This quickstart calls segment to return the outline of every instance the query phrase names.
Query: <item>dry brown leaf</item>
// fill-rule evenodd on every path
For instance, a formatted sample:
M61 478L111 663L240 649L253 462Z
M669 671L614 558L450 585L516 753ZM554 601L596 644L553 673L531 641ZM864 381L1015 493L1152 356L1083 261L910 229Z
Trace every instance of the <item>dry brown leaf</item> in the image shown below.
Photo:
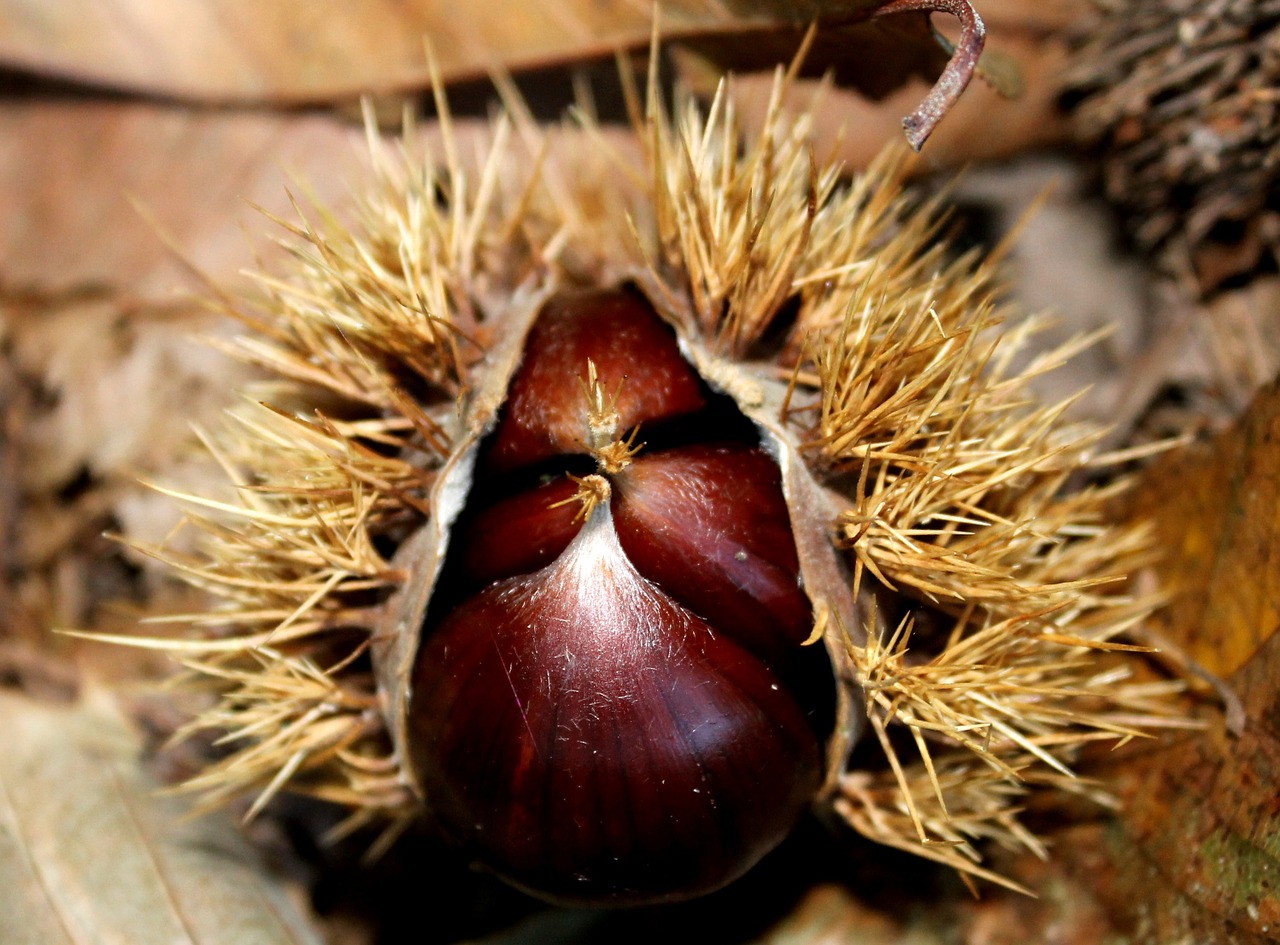
M0 693L0 725L5 732L5 750L0 757L0 940L9 945L89 945L93 943L128 943L132 945L317 945L320 940L280 882L267 876L232 826L220 817L184 821L185 804L156 795L157 786L139 772L137 742L100 690L75 708L54 708L8 693Z
M1153 520L1168 553L1160 570L1171 599L1156 630L1171 658L1192 660L1194 671L1219 677L1228 712L1205 708L1206 728L1138 746L1102 762L1123 803L1120 814L1108 824L1078 828L1060 837L1056 846L1139 944L1158 945L1171 942L1260 943L1280 937L1280 634L1280 416L1280 386L1265 388L1237 424L1209 442L1166 457L1147 473L1138 513Z
M92 476L148 474L174 457L177 443L190 437L188 423L206 422L229 401L246 372L198 340L199 333L233 329L176 290L208 295L211 291L185 269L187 261L226 291L254 291L237 273L272 251L273 226L255 206L281 216L293 216L289 192L340 209L368 167L364 132L335 117L202 111L115 101L21 101L0 105L0 238L0 339L10 363L9 385L34 384L24 428L10 434L25 442L20 470L26 491L55 491L82 471ZM57 536L44 529L35 539L47 548ZM472 125L462 124L458 134L464 146Z
M0 5L0 64L78 81L195 100L299 102L349 98L362 92L420 88L430 85L424 39L429 41L446 80L483 78L497 66L515 70L610 56L616 49L642 49L649 43L654 3L631 0L440 3L433 0L373 0L355 5L341 0L314 0L301 4L263 4L248 0L202 0L175 6L142 0L75 0L48 5L5 0ZM884 0L795 4L765 0L735 0L722 4L672 0L661 5L663 33L670 38L802 27L815 17L861 18Z
M0 609L10 634L47 644L47 625L87 626L101 600L130 595L118 547L100 538L103 531L127 531L154 541L168 534L179 517L172 504L136 487L136 478L161 476L172 485L194 484L181 463L193 423L211 425L249 373L199 340L198 334L236 330L178 292L210 292L188 273L177 252L228 290L246 287L236 273L273 251L271 226L250 203L290 216L289 187L340 208L368 164L363 132L334 116L208 111L112 100L14 99L0 105L0 261L0 404L5 414L3 458L11 469L0 505L8 567L0 584Z
M291 172L308 182L323 200L340 200L365 148L360 130L323 116L205 111L105 100L35 100L12 100L0 106L0 201L7 209L0 221L0 276L0 306L17 294L75 300L117 291L125 304L156 297L170 302L173 288L185 279L182 269L157 232L157 224L192 262L221 280L253 261L241 226L248 222L255 233L262 231L260 219L247 203L252 201L281 214L289 212L286 190Z
M1258 945L1280 938L1280 723L1277 681L1280 677L1280 636L1272 636L1229 681L1242 703L1246 721L1239 735L1229 733L1223 716L1213 718L1208 729L1125 755L1117 781L1125 812L1109 825L1079 828L1059 838L1059 848L1129 932L1135 945L1164 945L1171 942L1211 942L1226 945Z
M1167 457L1147 474L1137 513L1153 521L1165 554L1160 581L1171 602L1157 617L1158 634L1213 674L1226 678L1243 667L1280 625L1280 432L1280 388L1274 385L1262 391L1240 422L1211 441Z
M232 385L245 374L192 337L213 324L198 304L177 297L176 288L198 288L156 229L165 229L193 262L220 282L234 283L236 271L254 260L242 224L261 231L261 218L247 200L287 213L286 168L296 168L324 199L338 200L363 145L358 133L334 120L314 117L208 113L117 102L15 100L0 106L0 202L8 209L0 221L0 346L4 363L2 400L9 401L5 438L14 473L4 481L19 511L4 535L10 562L0 594L7 635L25 639L37 651L50 648L49 624L83 626L102 599L130 595L118 548L100 537L104 530L118 531L125 519L155 537L172 529L177 516L138 490L134 479L175 463L194 422L209 422L228 402Z

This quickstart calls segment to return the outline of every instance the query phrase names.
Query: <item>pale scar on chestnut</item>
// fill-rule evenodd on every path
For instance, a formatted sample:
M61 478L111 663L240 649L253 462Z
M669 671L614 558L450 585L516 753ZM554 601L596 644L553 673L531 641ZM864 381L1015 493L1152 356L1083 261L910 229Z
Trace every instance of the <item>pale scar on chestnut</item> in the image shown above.
M777 464L761 446L755 429L726 398L712 392L680 354L674 334L641 295L618 289L559 293L546 303L534 323L497 424L480 448L473 487L454 530L414 668L409 725L413 764L435 818L477 861L530 892L558 901L636 903L688 898L719 888L744 873L787 835L812 800L824 776L824 746L832 725L834 685L823 648L802 646L814 627Z

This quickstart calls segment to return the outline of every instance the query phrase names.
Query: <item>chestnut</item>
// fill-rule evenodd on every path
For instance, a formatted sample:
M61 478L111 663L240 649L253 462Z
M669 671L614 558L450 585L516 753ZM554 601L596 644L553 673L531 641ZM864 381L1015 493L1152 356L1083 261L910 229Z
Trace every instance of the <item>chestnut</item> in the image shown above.
M532 465L551 456L583 451L587 431L588 391L582 382L590 360L597 370L622 429L696 412L706 406L697 375L681 356L673 332L661 323L646 302L635 293L611 290L582 290L553 296L542 308L528 335L520 368L511 383L506 404L485 455L486 466L501 471Z
M822 783L833 683L820 649L800 650L813 625L777 464L740 423L748 441L689 442L726 428L701 416L717 401L679 352L673 333L639 295L620 289L553 295L535 320L496 429L480 447L480 479L458 524L414 667L408 723L412 763L436 822L484 865L536 895L562 902L628 904L701 896L741 875L786 836ZM583 478L567 471L586 458L599 468ZM633 431L652 422L654 443L639 444ZM542 470L533 484L519 475L528 466Z

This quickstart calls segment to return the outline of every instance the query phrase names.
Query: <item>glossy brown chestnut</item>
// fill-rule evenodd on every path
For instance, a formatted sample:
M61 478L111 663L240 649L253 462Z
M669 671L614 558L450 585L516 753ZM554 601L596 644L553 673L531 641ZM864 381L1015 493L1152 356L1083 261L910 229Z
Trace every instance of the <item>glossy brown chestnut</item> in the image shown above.
M696 613L713 616L718 627L758 653L776 655L807 640L812 628L811 606L798 581L798 561L776 463L762 449L731 444L689 446L641 456L615 476L617 528L622 547L638 571Z
M777 465L754 441L688 442L720 424L699 422L715 398L680 354L672 333L642 299L622 291L555 297L535 322L503 413L478 462L486 477L454 530L441 590L415 664L409 726L415 771L435 817L479 862L534 894L563 902L629 904L686 898L714 890L742 874L785 837L811 800L823 775L822 695L809 690L831 684L821 651L800 648L813 626ZM598 370L601 389L617 393L618 441L635 425L689 417L691 427L584 478L569 476L570 467L589 459L587 361ZM544 473L536 482L518 472L532 465ZM547 471L557 456L566 463L563 472ZM815 658L824 661L822 674L808 671Z
M585 291L558 295L544 306L526 341L524 360L510 387L507 403L486 451L485 462L489 469L501 472L531 465L553 456L583 452L588 398L583 380L588 359L594 363L609 395L615 395L620 431L694 412L706 406L698 376L681 356L673 333L654 315L650 306L635 294L619 291Z

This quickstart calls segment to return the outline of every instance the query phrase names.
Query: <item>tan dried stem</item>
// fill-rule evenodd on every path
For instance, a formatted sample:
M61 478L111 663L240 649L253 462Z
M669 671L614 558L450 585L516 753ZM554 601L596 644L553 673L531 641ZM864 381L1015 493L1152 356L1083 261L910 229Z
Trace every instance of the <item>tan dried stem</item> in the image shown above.
M586 422L588 432L587 447L593 452L602 448L614 440L620 420L616 407L624 380L619 380L617 387L611 394L605 391L604 386L599 377L595 362L588 358L586 378L578 378L588 402Z
M625 437L618 437L619 415L616 407L626 378L621 378L611 394L606 392L598 374L594 361L588 359L586 377L579 379L588 402L586 422L588 434L585 444L587 451L594 457L601 472L608 474L617 474L630 464L644 444L636 444L639 428L633 428Z
M611 486L605 477L598 475L591 475L580 477L570 475L570 479L577 484L578 488L574 495L550 505L549 508L555 508L577 503L581 506L575 516L575 521L588 519L592 513L599 505L608 503L611 496Z
M644 444L636 442L639 434L639 427L635 427L625 438L615 439L591 451L601 472L612 475L619 473L628 466L643 448Z

